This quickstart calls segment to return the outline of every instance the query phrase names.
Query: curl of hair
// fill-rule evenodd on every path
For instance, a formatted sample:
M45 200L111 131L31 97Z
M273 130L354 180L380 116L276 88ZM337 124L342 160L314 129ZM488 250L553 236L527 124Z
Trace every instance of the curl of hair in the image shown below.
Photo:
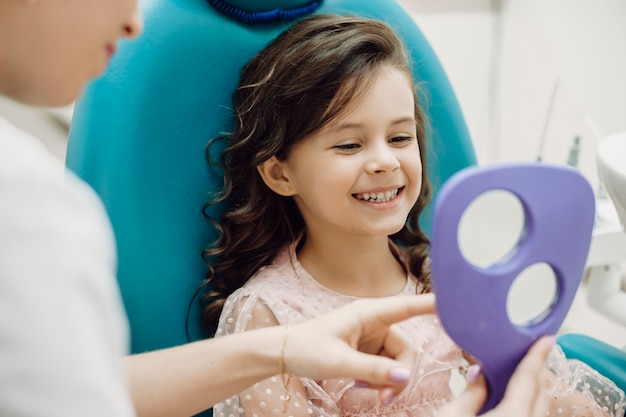
M205 283L210 289L201 299L204 328L210 334L214 331L226 298L243 285L262 267L269 264L284 246L294 241L304 230L305 224L293 200L276 194L265 185L256 167L273 156L281 160L287 158L292 147L344 113L365 95L383 66L390 66L405 72L413 80L410 64L401 41L390 27L380 21L345 15L314 15L298 22L282 33L244 67L237 88L232 97L235 122L233 133L215 139L227 141L219 163L224 172L224 186L207 205L226 202L229 208L216 225L219 235L215 242L202 252L209 269ZM417 136L423 168L421 193L402 230L392 236L393 240L408 250L407 269L421 281L421 292L430 292L430 277L424 265L428 254L429 240L419 226L418 217L430 198L430 185L426 176L425 143L428 121L419 103L417 88L414 92Z

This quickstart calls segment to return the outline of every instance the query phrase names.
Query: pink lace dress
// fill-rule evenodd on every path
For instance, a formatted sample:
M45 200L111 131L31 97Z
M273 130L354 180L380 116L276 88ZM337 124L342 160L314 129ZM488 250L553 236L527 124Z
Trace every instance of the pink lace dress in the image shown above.
M291 378L289 385L289 401L285 402L285 388L279 375L267 379L215 406L214 417L310 416L338 417L347 416L431 417L437 415L437 410L452 397L450 386L452 372L464 365L462 352L446 334L435 315L423 315L406 320L398 325L413 339L419 353L413 376L406 389L388 406L381 404L376 391L354 387L354 380L345 378L316 381L308 378ZM358 298L340 294L320 285L299 263L295 251L296 244L292 244L279 254L272 265L262 268L244 286L233 293L226 302L219 321L216 337L260 327L298 323L346 304ZM608 380L590 369L575 375L569 368L569 361L557 355L546 372L546 385L551 397L551 415L578 416L624 416L624 394ZM409 275L402 294L416 294L417 279ZM592 391L602 389L602 400L596 401ZM575 391L577 401L571 401ZM558 377L552 372L565 375Z

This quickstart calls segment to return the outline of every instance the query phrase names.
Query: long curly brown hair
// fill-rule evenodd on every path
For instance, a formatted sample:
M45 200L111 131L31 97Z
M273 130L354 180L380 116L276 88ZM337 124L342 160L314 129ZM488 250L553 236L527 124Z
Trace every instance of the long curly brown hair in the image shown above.
M226 298L243 285L262 267L269 264L282 248L296 239L306 226L292 198L278 195L266 187L256 167L273 156L285 160L292 147L341 115L343 111L366 93L382 67L391 66L404 72L413 80L411 69L403 44L391 28L380 21L345 15L314 15L298 22L281 34L247 64L242 71L238 87L232 97L235 120L234 131L230 134L216 138L208 145L207 156L214 141L226 141L219 165L224 171L224 186L207 205L226 203L228 208L219 221L211 219L219 233L218 238L202 252L209 268L205 283L210 288L201 298L203 326L210 335L214 331ZM391 237L398 244L408 249L408 270L421 281L421 292L430 292L430 276L424 264L428 254L429 240L418 224L419 215L429 201L431 190L426 174L425 145L427 120L418 100L419 91L416 85L414 92L417 135L423 169L421 195L409 214L405 227Z

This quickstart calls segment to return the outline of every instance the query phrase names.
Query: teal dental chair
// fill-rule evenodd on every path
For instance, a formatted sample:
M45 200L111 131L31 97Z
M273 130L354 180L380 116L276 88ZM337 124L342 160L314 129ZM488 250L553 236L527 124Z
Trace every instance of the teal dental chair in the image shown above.
M146 0L142 5L146 30L140 38L121 45L107 73L90 84L76 105L69 136L66 164L95 189L104 202L115 231L119 256L118 279L131 327L131 351L136 353L179 345L206 337L201 330L197 291L207 271L200 252L215 237L213 229L203 215L202 208L211 193L221 186L221 174L208 166L204 150L210 139L231 128L230 100L242 66L275 36L291 24L300 13L348 13L377 18L391 24L405 41L414 62L415 76L427 89L427 110L432 126L428 157L434 192L454 173L477 162L461 110L440 62L416 24L395 0L221 0ZM430 213L427 209L422 222L429 231ZM219 216L220 207L213 207L209 214Z

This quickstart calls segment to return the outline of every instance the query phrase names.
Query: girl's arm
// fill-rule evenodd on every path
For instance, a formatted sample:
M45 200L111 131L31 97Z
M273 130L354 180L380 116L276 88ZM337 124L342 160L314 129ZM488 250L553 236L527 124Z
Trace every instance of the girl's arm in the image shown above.
M292 326L288 333L283 326L269 327L196 342L181 346L131 356L127 358L130 375L131 392L138 416L189 416L209 408L216 403L245 390L255 383L280 373L280 361L282 346L286 373L318 379L341 377L350 377L370 383L372 387L381 389L381 396L397 395L404 387L407 381L396 377L412 367L416 358L416 352L409 342L392 324L420 314L434 313L434 297L430 295L398 296L373 300L360 300L317 318Z

